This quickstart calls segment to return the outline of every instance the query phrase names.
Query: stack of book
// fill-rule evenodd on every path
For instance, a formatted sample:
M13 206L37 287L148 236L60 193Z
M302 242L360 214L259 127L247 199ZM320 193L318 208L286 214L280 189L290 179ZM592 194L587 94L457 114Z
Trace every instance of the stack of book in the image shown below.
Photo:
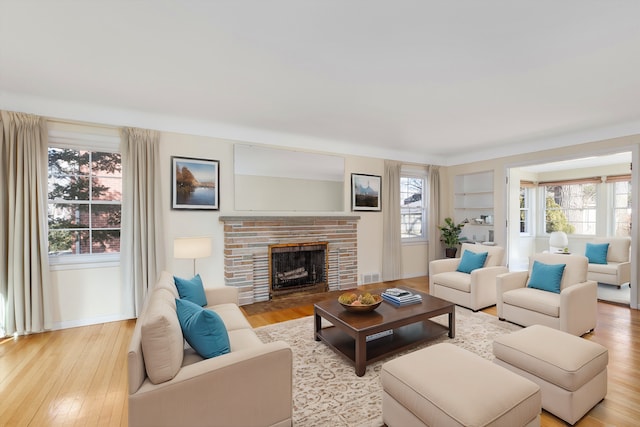
M401 306L413 304L422 302L422 298L421 295L413 293L404 289L395 288L391 288L384 291L381 295L384 300L396 306Z

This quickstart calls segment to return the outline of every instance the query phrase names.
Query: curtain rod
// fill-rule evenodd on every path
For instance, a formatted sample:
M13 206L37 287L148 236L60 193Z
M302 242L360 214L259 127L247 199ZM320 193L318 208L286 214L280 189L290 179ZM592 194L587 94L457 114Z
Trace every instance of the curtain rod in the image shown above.
M55 123L65 124L78 125L88 126L101 127L107 129L116 130L120 130L125 126L120 126L110 125L98 123L81 121L76 120L64 119L49 117L45 117L47 121Z

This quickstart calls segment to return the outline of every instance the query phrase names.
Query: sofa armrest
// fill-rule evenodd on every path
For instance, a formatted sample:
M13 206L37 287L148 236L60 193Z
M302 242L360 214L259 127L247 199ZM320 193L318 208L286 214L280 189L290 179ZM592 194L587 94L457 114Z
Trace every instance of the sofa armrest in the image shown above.
M219 287L204 287L207 302L209 306L222 304L227 303L233 303L239 306L239 292L237 288L230 286L223 286Z
M560 294L560 315L561 329L575 335L580 336L589 331L595 328L597 319L597 282L593 281L586 281L568 287L562 290Z
M439 273L455 271L459 264L461 258L446 258L444 259L434 260L429 263L429 275L431 276Z
M498 318L504 321L503 308L503 293L512 290L526 287L527 282L529 275L529 271L518 271L514 272L509 272L496 275L496 306Z
M496 286L498 295L501 295L503 293L514 289L526 287L526 285L529 275L529 271L518 271L514 272L509 272L496 275Z
M631 263L629 262L623 262L618 265L617 272L617 281L618 285L621 285L630 282L631 278Z
M508 268L505 266L495 266L493 267L485 267L473 270L471 273L471 279L472 283L478 283L491 282L495 285L497 275L508 273Z
M230 353L182 367L178 373L172 380L156 385L146 381L136 393L129 396L129 426L147 425L160 426L191 425L226 426L272 425L292 418L292 351L286 343L278 341Z

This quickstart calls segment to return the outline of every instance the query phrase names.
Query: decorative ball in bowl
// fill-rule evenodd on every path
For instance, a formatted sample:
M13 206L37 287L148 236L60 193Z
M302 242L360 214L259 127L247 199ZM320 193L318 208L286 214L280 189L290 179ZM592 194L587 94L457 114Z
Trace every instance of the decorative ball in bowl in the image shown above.
M379 295L373 295L369 293L359 294L361 295L351 292L341 294L337 301L349 312L356 312L360 313L365 312L370 312L379 307L382 302L382 297Z

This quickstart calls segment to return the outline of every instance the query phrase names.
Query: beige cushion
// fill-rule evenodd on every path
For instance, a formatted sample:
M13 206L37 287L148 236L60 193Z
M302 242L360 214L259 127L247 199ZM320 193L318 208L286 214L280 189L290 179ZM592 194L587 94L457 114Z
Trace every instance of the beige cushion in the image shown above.
M456 271L446 272L440 273L434 276L432 280L434 284L439 284L460 291L468 293L471 291L471 275L469 274Z
M522 330L498 337L494 340L493 351L496 358L569 391L577 390L605 369L608 363L608 352L606 348L597 343L551 328L541 325L532 325Z
M160 277L155 285L154 289L167 289L173 294L174 298L180 298L177 288L175 285L175 281L173 275L165 271L162 271Z
M141 332L141 342L147 375L152 383L157 384L170 380L177 374L183 362L184 342L181 328L176 314L175 297L168 289L153 289L146 311L142 319Z
M425 425L433 426L448 425L480 426L493 425L512 426L523 425L537 417L541 410L541 397L539 388L536 384L470 352L448 343L441 343L404 355L384 364L380 376L384 391L417 417Z
M621 237L619 238L600 238L594 239L593 243L599 244L602 243L609 243L607 255L607 262L628 262L630 258L630 246L631 242L630 238L626 237Z
M488 254L484 264L484 267L500 266L504 265L503 261L504 257L504 248L499 246L493 246L474 244L466 243L461 244L461 256L466 249L475 253L482 253L487 252Z
M253 330L250 324L236 304L230 303L220 304L209 306L206 308L216 312L222 319L228 332L239 329L246 329Z
M560 303L561 299L560 294L552 292L531 288L519 288L502 293L502 299L505 304L511 305L557 318L560 316Z
M589 264L588 271L592 273L608 274L612 275L616 275L619 263L610 263L606 264Z
M529 272L531 272L534 261L538 261L545 264L566 264L561 281L561 290L563 290L567 287L587 280L588 260L585 256L579 255L569 255L546 253L539 253L530 257Z

